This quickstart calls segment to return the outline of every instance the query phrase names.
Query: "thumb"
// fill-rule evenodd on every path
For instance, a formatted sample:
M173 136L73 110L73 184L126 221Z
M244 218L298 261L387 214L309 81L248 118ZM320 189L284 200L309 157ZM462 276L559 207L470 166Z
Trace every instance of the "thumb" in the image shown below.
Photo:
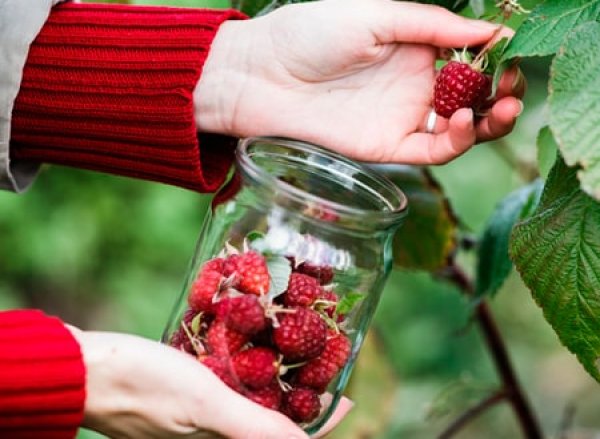
M443 7L398 1L385 1L380 3L380 16L376 18L377 22L375 29L376 36L381 43L396 43L400 42L424 44L445 48L459 48L484 44L492 38L499 25L493 24L485 21L469 19L460 16L449 11Z

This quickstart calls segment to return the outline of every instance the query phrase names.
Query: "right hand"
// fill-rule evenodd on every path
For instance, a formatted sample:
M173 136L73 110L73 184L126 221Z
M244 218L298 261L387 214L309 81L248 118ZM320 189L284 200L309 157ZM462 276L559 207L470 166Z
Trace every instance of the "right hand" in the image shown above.
M264 439L308 439L307 435L289 419L280 413L261 407L230 389L209 370L192 357L162 344L134 336L114 333L84 332L74 328L70 328L81 347L87 372L85 415L83 426L114 438L203 438ZM341 418L339 412L333 419Z
M476 143L502 137L510 132L522 108L518 99L523 93L523 85L517 79L517 68L507 72L499 85L499 98L486 117L475 120L471 109L461 109L448 120L440 118L433 135L424 131L428 114L431 108L436 71L436 61L442 48L459 48L485 45L500 36L511 36L507 28L498 36L499 26L482 21L467 19L436 6L389 0L327 0L284 6L269 14L252 20L233 20L222 24L214 41L195 94L197 124L201 131L217 132L242 137L265 135L287 137L316 143L357 160L373 162L414 164L443 164L463 153Z

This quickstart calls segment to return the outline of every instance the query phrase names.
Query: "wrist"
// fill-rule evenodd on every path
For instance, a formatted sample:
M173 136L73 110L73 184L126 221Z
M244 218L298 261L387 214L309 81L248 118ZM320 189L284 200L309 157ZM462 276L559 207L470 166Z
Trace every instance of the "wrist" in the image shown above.
M236 135L234 120L237 105L242 94L246 80L248 61L247 56L249 52L246 48L249 44L246 28L251 25L249 21L228 20L221 25L213 41L200 78L193 93L195 118L196 124L199 131L216 133L228 135Z
M119 386L118 376L128 376L116 370L121 363L117 359L119 347L114 343L108 334L84 331L67 326L80 345L81 350L86 370L86 401L85 399L83 426L96 431L106 433L105 420L117 414L119 407L123 408L124 401L115 400L115 396L120 394L117 390Z

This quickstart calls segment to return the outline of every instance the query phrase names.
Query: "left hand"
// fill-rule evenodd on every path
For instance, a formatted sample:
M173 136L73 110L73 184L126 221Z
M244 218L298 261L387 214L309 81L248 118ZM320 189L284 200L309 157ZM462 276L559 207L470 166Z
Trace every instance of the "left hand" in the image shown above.
M289 137L316 143L358 160L415 164L438 164L447 162L466 151L477 142L498 138L510 132L522 107L518 98L523 94L524 82L516 69L509 70L501 82L498 100L485 118L475 120L471 109L461 109L448 120L439 117L434 134L425 133L425 124L431 105L435 75L435 62L443 48L485 45L495 37L498 26L481 21L467 19L435 6L388 0L323 0L314 2L285 6L263 17L245 21L231 21L223 24L216 37L197 88L196 115L199 129L242 137L265 135ZM503 36L511 32L505 28Z

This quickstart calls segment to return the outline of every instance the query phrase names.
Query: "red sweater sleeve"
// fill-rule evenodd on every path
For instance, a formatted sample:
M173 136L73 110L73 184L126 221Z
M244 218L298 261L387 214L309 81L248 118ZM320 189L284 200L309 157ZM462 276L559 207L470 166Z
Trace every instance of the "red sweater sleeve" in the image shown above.
M55 8L31 48L13 113L11 145L11 159L67 165L168 183L203 192L216 190L222 183L232 162L233 139L222 136L203 136L200 143L195 126L192 95L216 32L224 20L245 18L239 12L232 10L212 10L89 4L65 4Z
M36 438L45 438L68 439L74 437L82 420L85 397L85 371L79 346L71 334L58 319L46 316L38 311L21 310L0 312L0 437L13 439Z

